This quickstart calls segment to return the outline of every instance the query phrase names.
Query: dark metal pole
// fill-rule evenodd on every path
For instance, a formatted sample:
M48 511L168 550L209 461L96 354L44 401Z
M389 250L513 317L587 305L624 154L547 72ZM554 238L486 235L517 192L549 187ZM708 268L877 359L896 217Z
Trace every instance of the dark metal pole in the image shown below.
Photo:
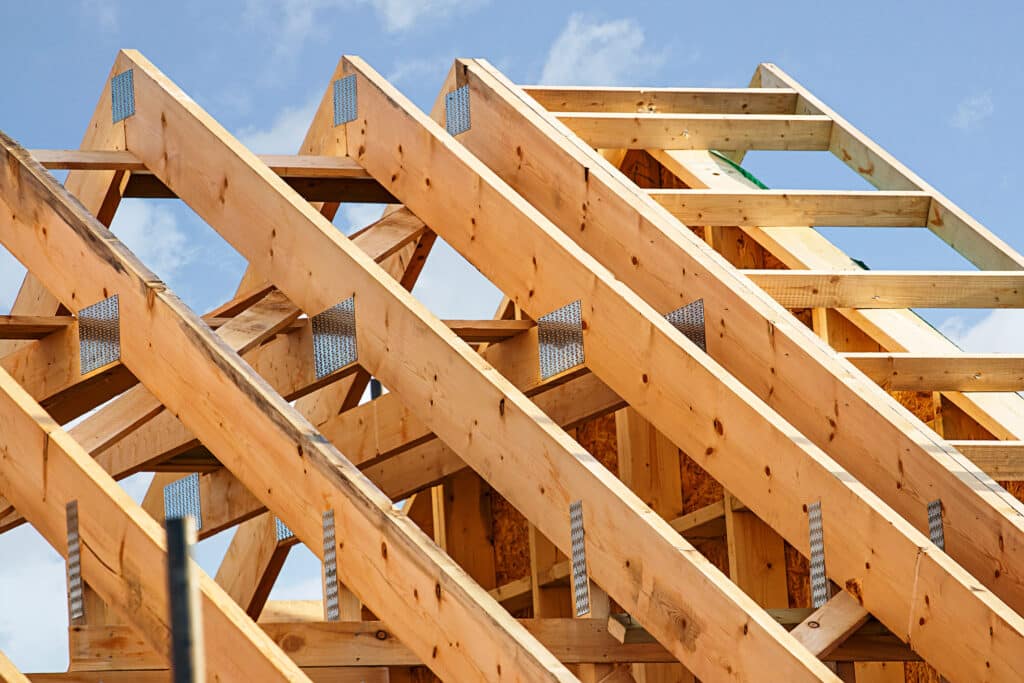
M166 519L168 578L171 636L171 663L173 683L206 683L200 599L195 565L191 560L191 547L196 541L195 523L191 516Z

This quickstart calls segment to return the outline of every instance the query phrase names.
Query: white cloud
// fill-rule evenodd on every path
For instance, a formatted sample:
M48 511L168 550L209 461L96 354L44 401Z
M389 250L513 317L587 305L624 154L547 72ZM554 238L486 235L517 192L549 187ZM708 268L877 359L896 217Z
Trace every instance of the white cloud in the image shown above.
M991 92L987 91L966 97L959 102L955 111L950 120L950 124L955 127L964 130L972 128L992 115L995 111L995 107Z
M157 205L148 200L122 200L115 217L111 229L120 240L151 270L162 280L166 281L173 277L180 269L190 262L196 252L179 226L177 219L170 207Z
M439 85L446 76L454 59L451 55L446 57L422 58L416 58L398 61L390 72L386 75L387 80L396 85L406 82L433 80Z
M1016 309L995 309L975 324L970 325L962 317L954 317L946 321L941 328L942 332L960 346L967 353L1020 353L1024 347L1024 310Z
M284 108L275 118L269 127L265 128L251 126L241 129L236 137L253 152L271 154L292 154L298 151L304 139L319 103L319 97L310 99L305 105Z
M112 32L118 29L120 21L120 3L116 0L81 0L80 5L80 11L86 18L91 18L100 29L105 32Z
M610 85L639 80L638 71L658 66L666 60L664 53L652 50L646 43L644 31L634 19L623 19L601 22L583 13L574 13L569 19L565 28L552 45L542 71L540 82L544 84L577 85Z

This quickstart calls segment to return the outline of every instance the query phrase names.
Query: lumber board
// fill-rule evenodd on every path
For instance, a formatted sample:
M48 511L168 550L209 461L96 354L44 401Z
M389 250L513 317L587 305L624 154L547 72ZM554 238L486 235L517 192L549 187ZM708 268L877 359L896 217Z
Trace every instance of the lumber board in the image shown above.
M392 630L380 621L326 622L317 620L293 622L260 621L259 626L284 648L304 670L314 667L346 667L413 666L421 663L396 637ZM662 646L639 626L630 628L624 643L609 633L609 619L583 618L519 619L522 625L565 663L667 663L675 660ZM71 648L80 671L143 670L159 668L159 663L130 630L120 626L72 626L69 631ZM910 660L917 657L875 621L852 630L848 653L833 648L828 657L844 661L855 661L878 655L878 661L890 660L897 654ZM792 628L811 610L773 610L772 615L783 627ZM320 601L314 601L309 610L311 617ZM874 654L870 654L876 643L880 645Z
M68 557L68 543L65 506L74 500L78 507L82 577L144 637L147 644L166 662L170 654L169 600L165 572L153 568L166 566L166 538L159 526L105 473L73 439L56 424L6 372L0 371L0 424L5 438L0 453L0 490L62 556ZM206 623L208 666L211 676L250 677L267 680L302 680L302 675L288 659L204 573L197 569L203 619ZM6 150L8 141L0 137Z
M1003 392L1024 391L1024 356L1013 354L951 354L939 355L904 353L843 353L845 358L874 381L890 391L940 391Z
M545 108L552 112L661 113L755 114L792 114L796 112L797 92L789 88L659 88L599 87L523 86L524 91Z
M348 540L338 555L346 583L359 588L376 613L399 625L402 641L429 660L436 646L439 655L430 662L446 675L492 676L494 662L501 662L507 671L538 680L569 679L568 672L500 611L479 587L475 587L409 522L393 514L391 503L259 378L254 372L129 253L109 231L82 210L26 152L4 137L0 192L5 210L14 218L11 229L0 229L5 246L74 309L118 292L123 323L146 333L121 337L122 359L169 409L175 411L224 463L232 465L250 490L258 491L302 541L314 548L322 545L321 512L326 506L335 510L340 538ZM486 665L472 661L473 655L446 644L460 642L457 636L437 642L437 636L461 623L490 636L496 650L489 652ZM141 54L122 52L117 59L119 70L134 65L138 111L131 121L139 122L158 86L144 76ZM442 604L446 617L438 629L418 629L408 615L413 611L435 624ZM388 574L377 570L383 546L387 548ZM46 229L48 250L39 250L37 234ZM67 273L80 273L80 282L67 282ZM418 600L416 596L434 596L439 592L443 599ZM205 386L207 392L195 392L194 386ZM187 377L175 369L189 367ZM133 140L130 126L127 131L130 147Z
M1014 577L995 576L992 556L1005 556L999 568L1017 564L1005 554L1019 552L1018 544L1000 544L998 535L1020 537L1020 521L995 491L967 482L960 456L900 409L880 388L854 374L819 338L753 287L746 286L733 270L634 185L628 182L600 156L480 60L459 60L456 67L472 96L475 126L458 139L559 223L571 238L594 252L621 279L664 312L702 296L710 325L708 335L710 353L797 424L810 441L824 446L859 478L897 504L901 515L924 528L927 497L938 490L961 510L948 516L947 524L972 526L971 534L959 536L960 549L947 538L948 548L1002 595L1020 598ZM792 543L806 534L806 516L799 527L783 533L778 513L760 506L778 501L779 479L772 465L774 500L754 502L751 483L758 480L754 473L743 484L748 491L738 490L731 480L743 478L725 468L719 458L702 455L713 435L692 446L667 419L650 420ZM890 620L882 614L895 605L886 597L881 607L864 604L896 629L907 630L907 615ZM958 668L945 645L936 641L930 652ZM918 482L913 486L894 487L899 460L904 460L901 476ZM759 442L745 426L741 440ZM801 491L821 489L804 478ZM616 385L602 378L628 402L631 398ZM912 467L901 455L909 451L915 454ZM875 513L886 508L880 501L869 505ZM913 638L916 647L925 648L922 638ZM983 543L985 552L971 551ZM823 393L835 400L821 401ZM716 414L735 415L730 409ZM620 324L637 332L620 318Z
M17 669L15 665L0 651L0 680L4 683L28 683L29 679Z
M713 603L717 614L735 614L731 622L748 624L748 642L764 644L762 653L795 678L831 678L820 663L791 648L784 633L776 629L708 563L680 551L678 536L667 526L635 514L643 507L618 481L553 424L538 421L539 411L513 387L486 370L482 360L428 313L312 209L140 56L130 53L135 68L136 114L126 121L127 146L262 272L308 313L316 313L353 294L363 303L358 314L360 363L406 400L419 404L432 429L524 511L541 521L547 534L568 549L566 514L571 499L594 496L619 513L592 525L596 539L647 536L645 570L665 575L664 586L683 583L702 586L701 600ZM680 633L677 606L667 601L651 608L661 611L659 633L677 656L693 659L693 649L681 640L693 636L700 642L716 638L722 651L735 651L734 629ZM397 131L412 124L384 119L385 108L405 99L390 90L385 97L364 76L359 85L359 106L381 117L374 125L382 131ZM638 587L638 577L624 574L620 558L596 554L591 567L595 577L605 583L618 582L617 593L624 598ZM557 480L577 489L547 487L542 491L525 483L535 469L518 465L528 452L532 463L541 456ZM189 169L208 165L219 169L228 189L211 193ZM399 635L415 651L433 651L433 634ZM443 366L410 373L409 365L425 358L444 359ZM348 134L358 132L357 124L333 130L339 144L352 144ZM405 339L400 368L387 346ZM331 87L316 116L331 116ZM404 201L427 225L436 225L430 216ZM477 416L468 432L463 417L469 410ZM448 155L454 144L439 140L438 151ZM375 613L390 621L372 601L359 594ZM519 651L517 662L523 666L535 660ZM339 567L347 564L348 544L339 554ZM169 158L161 151L169 145L181 152ZM709 672L724 665L710 661L702 667ZM524 440L532 440L537 448L516 447ZM441 390L445 401L430 401ZM431 665L444 664L441 655Z
M152 669L144 670L72 671L61 673L28 673L28 679L35 683L173 683L172 675L169 669ZM392 679L387 668L337 667L309 667L302 670L308 679L314 683L390 683Z
M744 274L786 308L814 307L833 308L1019 308L1024 307L1024 274L1018 271L864 271L858 272L836 271L786 271L744 270Z
M647 191L650 196L683 223L694 225L733 226L763 226L926 227L931 197L924 192L888 191L757 190L746 192L697 189L656 189Z
M968 441L956 440L949 443L975 464L986 472L994 479L1001 481L1024 481L1024 441Z
M832 122L825 116L635 113L630 114L561 112L555 114L559 120L589 145L596 148L657 149L722 149L801 150L819 151L828 149Z
M834 596L795 627L791 633L812 652L823 659L828 659L830 654L844 641L871 618L867 611L848 593L841 591Z
M73 319L68 316L41 316L5 315L0 317L0 339L13 340L40 339L48 335L65 329L73 324Z

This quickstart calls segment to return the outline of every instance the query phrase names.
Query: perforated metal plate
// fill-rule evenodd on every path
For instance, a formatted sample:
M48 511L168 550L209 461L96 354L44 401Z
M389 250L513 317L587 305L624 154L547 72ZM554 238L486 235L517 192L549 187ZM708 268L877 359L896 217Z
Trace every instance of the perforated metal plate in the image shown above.
M334 512L332 508L324 512L322 516L323 540L323 556L326 617L328 621L340 621L339 588L337 570L336 538L335 531Z
M313 317L311 322L313 335L315 372L318 379L326 376L357 361L355 309L354 297L351 297Z
M355 120L357 116L357 96L356 75L350 75L334 81L333 87L333 99L334 121L335 126Z
M194 519L196 530L202 529L202 521L199 477L199 473L192 473L165 486L164 491L164 497L165 519L172 519L190 516Z
M117 75L111 79L111 91L112 121L116 123L134 114L135 108L133 70L130 69Z
M294 537L294 534L290 528L279 518L275 516L275 526L276 538L278 542L284 541Z
M455 136L471 128L470 94L469 85L459 88L447 94L445 99L446 115L446 128L449 134Z
M67 569L69 616L72 623L85 617L84 601L84 589L81 572L81 548L79 532L79 519L77 501L70 501L66 506L67 538L68 551L67 560Z
M702 299L698 299L665 315L666 320L682 333L703 351L707 352L706 343L704 308Z
M941 498L928 502L928 515L929 537L932 542L941 549L945 550L943 519Z
M818 608L827 602L829 595L829 585L826 573L824 550L821 504L820 500L808 505L810 552L810 581L813 607Z
M570 504L570 530L572 579L576 616L583 616L590 613L590 606L589 583L586 560L583 517L582 501L576 501Z
M584 353L582 329L581 302L577 300L537 319L538 335L538 350L541 379L547 379L584 363Z
M115 295L90 306L80 309L78 313L79 327L80 368L83 375L120 360L119 311L118 296Z

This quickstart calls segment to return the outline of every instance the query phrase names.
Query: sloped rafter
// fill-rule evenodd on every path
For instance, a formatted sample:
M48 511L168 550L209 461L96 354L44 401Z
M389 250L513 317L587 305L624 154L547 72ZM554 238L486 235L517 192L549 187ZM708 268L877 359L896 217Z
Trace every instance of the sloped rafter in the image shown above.
M649 611L659 611L658 636L679 658L694 659L691 642L717 644L713 651L735 654L735 635L746 626L749 656L758 651L758 667L767 658L795 679L832 677L815 659L800 651L784 632L702 558L678 551L682 541L667 525L636 514L644 506L604 469L586 466L594 461L553 424L537 422L538 410L506 382L488 372L480 359L402 290L382 279L361 253L354 253L347 241L188 99L136 53L123 53L135 68L137 113L126 121L128 148L250 260L251 264L308 312L318 312L356 293L360 362L408 401L420 405L431 428L489 479L502 481L499 489L522 510L529 512L549 536L568 549L567 503L576 498L592 499L589 515L608 508L610 520L595 521L593 536L648 538L643 558L637 555L630 566L643 566L646 574L665 576L658 589L676 592L682 576L702 589L694 594L718 615L733 614L729 624L697 624L694 611L683 634L677 614L683 600L652 604ZM590 566L598 582L619 584L615 592L635 607L641 576L624 574L613 547L596 540L594 556ZM526 454L543 458L556 485L538 490L522 479L536 469L514 465ZM754 663L705 658L696 663L704 672L753 669ZM196 178L191 168L219 168L216 178ZM402 364L395 364L387 348L402 344ZM414 361L427 364L417 373L400 371ZM320 107L324 115L332 109L330 89ZM354 127L336 127L332 133L342 139ZM290 218L287 232L279 235L284 215ZM467 426L461 416L471 413L477 417ZM511 446L527 442L535 443L531 449ZM442 392L446 400L430 402Z
M60 190L55 183L24 151L6 153L0 193L13 223L1 234L6 247L75 310L114 291L120 296L121 324L137 333L122 336L121 352L123 360L164 404L179 414L215 453L244 477L246 485L266 498L297 536L311 547L321 546L321 509L334 509L346 545L339 555L343 574L380 615L397 623L402 640L436 670L452 677L494 677L498 664L510 675L530 680L570 680L569 672L441 554L413 525L392 510L390 501L371 485L190 312L123 249L115 237ZM476 637L488 633L494 650L472 652L459 646L458 628L469 628ZM440 626L430 630L411 628L409 614L419 614ZM377 564L385 551L390 572L381 573ZM68 282L68 273L82 273L80 282ZM190 367L187 377L173 368ZM122 52L118 71L129 58ZM252 467L254 456L263 466ZM438 634L451 634L441 642Z

